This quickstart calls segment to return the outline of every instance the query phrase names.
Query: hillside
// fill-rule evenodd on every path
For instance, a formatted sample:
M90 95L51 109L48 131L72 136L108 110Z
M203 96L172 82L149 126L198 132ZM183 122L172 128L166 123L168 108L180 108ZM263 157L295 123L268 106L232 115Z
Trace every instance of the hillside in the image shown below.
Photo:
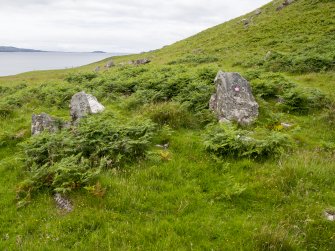
M265 56L270 50L274 54L270 61L264 65L270 70L290 71L299 73L314 70L329 69L333 67L335 47L333 42L335 37L334 25L335 19L333 0L295 1L290 5L277 12L276 9L284 1L278 0L272 2L261 8L261 13L252 12L243 16L204 31L194 36L159 50L144 55L152 56L157 62L170 63L176 60L182 61L193 60L190 58L191 53L195 64L197 59L202 60L210 55L212 60L218 59L218 61L235 66L240 65L248 67L262 65Z
M32 72L0 78L0 222L0 250L271 250L334 250L335 224L324 216L333 217L335 210L335 127L335 63L335 2L331 0L296 0L277 11L283 1L275 0L256 11L209 29L187 39L154 51L135 55L113 57L115 66L105 67L110 59L74 69ZM259 105L259 117L252 125L242 126L236 123L220 124L209 108L209 101L215 90L213 82L218 70L238 72L250 82L254 96ZM46 133L31 137L31 114L47 113L56 118L58 125L70 120L69 104L72 96L81 90L94 95L106 108L104 112L83 118L79 123L55 133ZM57 192L69 200L69 206L57 207L54 197ZM128 61L149 58L151 63L134 65Z
M10 46L0 46L0 52L43 52L40 50L28 49L18 48Z

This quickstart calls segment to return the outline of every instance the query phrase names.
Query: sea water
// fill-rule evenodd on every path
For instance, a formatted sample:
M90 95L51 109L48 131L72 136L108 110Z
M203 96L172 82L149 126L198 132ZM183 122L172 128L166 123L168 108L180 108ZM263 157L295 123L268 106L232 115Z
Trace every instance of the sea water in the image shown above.
M111 53L84 53L50 52L0 52L0 76L4 76L13 75L25 72L39 70L63 69L68 68L76 67L84 65L98 61L115 55Z

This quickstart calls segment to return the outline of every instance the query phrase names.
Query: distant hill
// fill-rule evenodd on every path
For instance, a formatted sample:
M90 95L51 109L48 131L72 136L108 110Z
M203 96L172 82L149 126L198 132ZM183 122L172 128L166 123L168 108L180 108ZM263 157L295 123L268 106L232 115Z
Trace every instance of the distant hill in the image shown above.
M92 51L94 52L90 52L93 53L107 53L103 51Z
M43 52L42 50L26 49L22 48L18 48L10 46L0 46L0 52Z

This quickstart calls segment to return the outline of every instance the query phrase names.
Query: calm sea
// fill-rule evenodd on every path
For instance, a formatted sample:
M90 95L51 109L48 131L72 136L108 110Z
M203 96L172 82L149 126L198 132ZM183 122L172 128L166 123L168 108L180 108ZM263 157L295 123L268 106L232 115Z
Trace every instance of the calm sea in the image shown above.
M110 53L77 53L55 52L0 52L0 76L4 76L13 75L29 71L40 70L62 69L75 67L84 65L98 61L115 55Z

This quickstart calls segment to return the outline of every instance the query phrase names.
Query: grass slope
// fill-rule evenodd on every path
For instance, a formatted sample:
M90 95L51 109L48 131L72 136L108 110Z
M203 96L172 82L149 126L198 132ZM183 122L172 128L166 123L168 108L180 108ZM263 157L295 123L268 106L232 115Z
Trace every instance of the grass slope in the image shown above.
M260 16L251 13L207 30L185 40L152 52L113 58L116 63L147 57L153 62L143 66L118 66L92 74L96 66L104 66L109 59L76 69L35 72L0 78L0 197L0 250L241 250L333 250L335 225L324 218L323 211L335 209L335 171L334 166L335 140L335 76L334 72L335 30L335 2L330 0L297 0L280 11L275 11L282 1L274 1L263 7ZM76 208L72 213L64 214L57 209L52 198L52 187L44 186L25 198L24 205L17 198L23 179L32 179L31 166L27 165L22 142L29 142L31 114L45 112L64 119L69 119L68 103L72 95L81 89L93 94L106 106L106 115L97 115L87 121L93 124L100 119L110 128L114 129L115 120L119 119L119 127L130 119L155 122L156 128L152 139L148 144L149 151L145 156L115 166L104 168L98 177L88 184L90 189L75 189L67 194ZM253 125L242 129L249 132L283 133L293 140L295 146L278 157L259 159L250 157L214 156L205 149L204 136L214 121L206 106L213 89L212 80L219 69L241 72L251 83L260 105L260 119ZM170 141L170 149L163 151L154 145ZM295 127L288 129L280 127L281 122L291 123ZM290 102L284 106L276 102L281 96ZM241 19L250 19L249 26L244 26ZM265 60L268 50L272 54Z

